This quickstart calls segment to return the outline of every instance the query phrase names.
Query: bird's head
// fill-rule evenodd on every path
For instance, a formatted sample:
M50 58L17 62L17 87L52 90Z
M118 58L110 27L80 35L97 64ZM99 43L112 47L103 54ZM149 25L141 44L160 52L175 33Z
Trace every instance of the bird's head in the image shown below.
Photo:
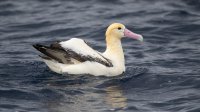
M141 41L143 41L143 39L142 35L141 35L134 33L126 28L123 24L119 23L114 23L110 25L107 29L106 33L106 37L112 37L121 39L122 38L127 37L135 39Z

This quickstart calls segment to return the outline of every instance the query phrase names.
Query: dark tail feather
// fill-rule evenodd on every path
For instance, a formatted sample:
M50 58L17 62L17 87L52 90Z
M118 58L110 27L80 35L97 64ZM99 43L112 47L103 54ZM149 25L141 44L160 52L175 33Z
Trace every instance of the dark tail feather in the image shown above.
M44 50L48 47L46 46L45 46L38 44L36 44L32 46L34 47L34 48L41 52L45 54L46 50Z
M45 55L46 56L39 56L42 57L44 59L53 59L61 63L69 63L70 61L69 57L68 56L67 52L59 49L53 48L46 46L38 44L34 44L36 45L33 45L33 47Z
M52 58L45 55L38 55L42 58L48 60L52 60Z

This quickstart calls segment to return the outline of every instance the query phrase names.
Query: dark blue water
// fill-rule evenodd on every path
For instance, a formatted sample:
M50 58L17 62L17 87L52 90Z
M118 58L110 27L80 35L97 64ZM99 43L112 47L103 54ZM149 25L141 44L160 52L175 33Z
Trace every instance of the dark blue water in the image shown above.
M89 1L73 0L1 0L0 3L0 111L5 112L12 112L17 111L24 112L28 111L37 112L110 112L114 111L121 112L200 112L200 0L101 0L93 0ZM58 40L66 40L72 37L79 37L84 39L90 43L94 48L100 51L104 51L105 47L104 34L107 26L114 22L119 22L124 24L131 30L144 36L145 42L142 44L137 41L129 39L124 39L123 44L126 60L127 71L121 76L112 78L85 76L78 76L70 75L64 76L51 72L41 60L38 56L39 53L31 46L36 43L46 43Z

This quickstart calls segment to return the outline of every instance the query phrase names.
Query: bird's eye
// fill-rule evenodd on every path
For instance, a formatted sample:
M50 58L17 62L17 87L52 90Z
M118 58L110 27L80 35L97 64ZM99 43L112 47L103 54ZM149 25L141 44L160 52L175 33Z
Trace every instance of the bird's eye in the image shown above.
M118 30L121 30L123 28L119 27L118 26Z

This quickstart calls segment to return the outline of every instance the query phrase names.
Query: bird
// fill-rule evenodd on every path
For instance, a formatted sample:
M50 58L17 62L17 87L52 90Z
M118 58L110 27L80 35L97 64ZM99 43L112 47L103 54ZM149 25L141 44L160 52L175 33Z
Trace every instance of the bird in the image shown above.
M95 76L105 76L109 77L116 76L123 74L125 71L125 63L124 54L121 42L121 39L127 37L138 40L142 42L143 40L143 36L135 33L126 28L124 24L118 23L111 23L113 24L109 25L105 33L106 47L105 51L101 53L101 52L95 50L88 45L87 42L80 38L72 38L68 40L64 41L60 41L54 42L48 46L39 44L35 44L32 46L43 54L39 55L46 64L52 71L57 73L60 74L75 74L73 75L87 74Z

